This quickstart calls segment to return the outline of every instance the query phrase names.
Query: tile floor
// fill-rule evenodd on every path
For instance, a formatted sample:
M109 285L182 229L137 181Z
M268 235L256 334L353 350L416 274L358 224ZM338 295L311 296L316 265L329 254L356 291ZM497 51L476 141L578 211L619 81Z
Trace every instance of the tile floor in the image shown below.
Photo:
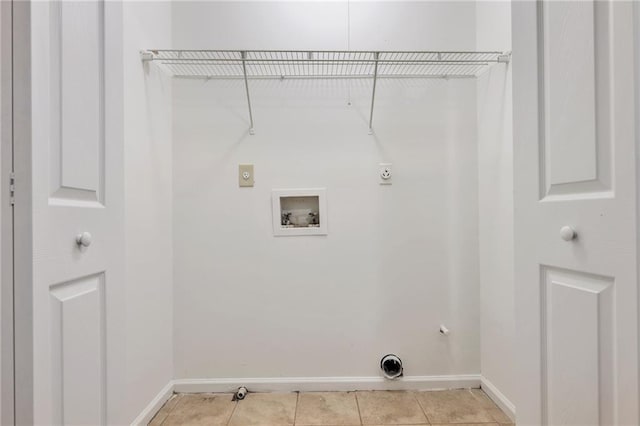
M403 391L312 392L306 393L251 393L243 400L238 402L232 401L232 394L176 394L169 400L150 422L149 426L195 425L262 426L285 426L302 425L306 426L389 425L442 425L455 424L459 426L492 426L513 425L512 421L479 389L419 392Z

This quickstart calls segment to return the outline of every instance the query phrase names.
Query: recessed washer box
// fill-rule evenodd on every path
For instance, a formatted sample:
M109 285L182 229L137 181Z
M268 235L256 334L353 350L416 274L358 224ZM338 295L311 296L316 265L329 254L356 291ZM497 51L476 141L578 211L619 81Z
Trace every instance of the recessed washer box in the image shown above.
M272 190L273 223L273 228L274 236L328 235L327 221L326 192L325 188L312 188L308 189L276 189Z

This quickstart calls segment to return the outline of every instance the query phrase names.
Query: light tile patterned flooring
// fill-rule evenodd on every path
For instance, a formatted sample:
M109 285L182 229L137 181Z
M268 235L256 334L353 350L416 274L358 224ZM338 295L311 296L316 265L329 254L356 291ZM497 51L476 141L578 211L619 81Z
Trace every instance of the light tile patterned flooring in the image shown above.
M199 425L249 426L253 425L272 426L283 426L302 425L306 426L389 425L442 425L455 424L459 426L494 426L513 425L512 421L480 389L418 392L404 391L311 392L306 393L251 393L242 401L232 401L232 394L175 394L151 420L150 426Z

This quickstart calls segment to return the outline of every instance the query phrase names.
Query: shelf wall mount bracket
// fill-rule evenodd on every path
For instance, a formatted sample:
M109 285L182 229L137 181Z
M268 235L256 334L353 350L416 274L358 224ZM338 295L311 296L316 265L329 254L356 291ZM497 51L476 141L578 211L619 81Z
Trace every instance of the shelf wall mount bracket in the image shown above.
M497 56L497 62L500 63L510 63L512 54L511 52L506 52L502 54Z
M375 99L376 88L378 73L378 68L379 52L374 52L374 67L373 78L372 93L370 113L369 120L369 127L368 134L371 135L373 134L373 128L372 126L373 122L373 118Z
M249 132L250 136L255 134L253 117L252 110L250 95L248 80L246 64L247 55L246 51L242 51L241 54L243 74L245 86L247 101L249 116L250 125Z
M155 54L153 51L149 50L142 50L139 52L140 58L143 62L153 61L155 56Z

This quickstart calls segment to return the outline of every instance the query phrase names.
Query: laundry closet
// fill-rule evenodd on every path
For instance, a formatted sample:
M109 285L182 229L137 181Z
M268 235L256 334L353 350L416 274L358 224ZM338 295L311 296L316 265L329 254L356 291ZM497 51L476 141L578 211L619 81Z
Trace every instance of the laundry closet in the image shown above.
M509 418L523 424L637 424L638 349L635 150L637 7L625 2L392 1L175 1L36 2L12 5L12 72L16 117L12 128L14 140L30 141L15 153L17 187L30 187L28 201L16 193L16 229L28 229L31 235L15 244L16 270L15 287L3 284L2 301L17 300L12 319L17 339L2 371L16 371L2 401L2 419L37 424L147 424L173 394L407 390L481 389Z
M256 3L176 2L165 11L171 14L171 39L166 41L166 26L146 20L155 6L130 7L148 27L140 56L128 51L138 101L146 115L128 117L132 127L150 131L148 146L135 161L132 176L149 167L158 192L140 196L157 196L151 217L165 217L164 233L150 235L154 248L171 239L172 262L162 262L162 280L172 280L173 367L178 388L190 391L230 391L238 383L257 390L320 389L338 390L479 387L484 353L486 373L506 395L513 389L513 234L510 7L509 3L435 2L266 2ZM403 362L402 381L387 381L379 367L382 356L395 353ZM128 232L149 225L150 217L141 215ZM319 213L319 227L312 226L305 216ZM241 176L246 166L251 175L249 183ZM302 203L287 211L286 200Z

